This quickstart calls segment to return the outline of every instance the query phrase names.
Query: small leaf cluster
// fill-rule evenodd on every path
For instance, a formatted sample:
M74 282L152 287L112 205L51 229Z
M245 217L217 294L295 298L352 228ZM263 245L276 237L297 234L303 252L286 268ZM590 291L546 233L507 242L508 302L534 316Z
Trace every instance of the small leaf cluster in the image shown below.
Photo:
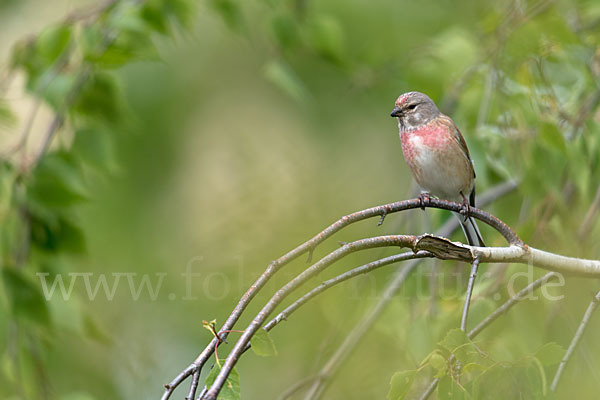
M464 331L457 328L449 331L434 350L425 358L417 369L396 372L391 379L387 400L398 400L408 398L412 390L424 391L432 377L438 380L436 392L439 399L515 398L521 396L528 398L541 398L547 395L549 382L547 376L548 368L558 364L564 355L564 349L556 343L547 343L535 352L513 361L495 360L477 344L468 338ZM416 388L415 380L424 383Z

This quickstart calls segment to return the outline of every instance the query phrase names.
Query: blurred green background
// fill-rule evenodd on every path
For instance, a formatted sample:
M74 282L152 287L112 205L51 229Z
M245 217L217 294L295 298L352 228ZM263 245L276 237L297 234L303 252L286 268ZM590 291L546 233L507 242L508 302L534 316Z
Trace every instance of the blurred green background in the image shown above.
M351 211L412 197L418 192L402 157L396 122L388 116L398 95L411 89L427 93L461 127L476 165L478 193L507 179L520 178L519 189L485 208L509 224L531 246L567 255L597 259L600 254L600 226L597 222L600 176L600 4L596 1L374 1L250 0L108 2L0 0L0 47L3 63L0 72L0 204L2 289L0 293L0 397L10 399L159 399L165 384L196 357L211 338L201 321L216 319L220 327L241 295L270 262ZM323 399L385 398L393 372L416 368L451 328L458 327L468 269L464 264L424 261L335 376ZM248 353L238 363L243 399L275 398L297 382L316 372L375 302L398 266L390 266L331 289L271 332L279 354L267 359ZM478 398L542 398L556 369L556 363L536 368L526 362L544 343L555 342L566 348L598 284L594 279L568 278L565 285L549 291L564 299L525 301L491 326L476 341L488 357L504 367ZM556 398L593 398L600 388L600 318L593 319L556 392ZM431 232L448 218L448 213L429 210L390 215L380 228L373 219L344 230L315 251L315 259L338 247L337 242L384 234ZM470 322L476 323L510 296L506 285L512 275L528 269L521 265L485 265L477 286ZM281 271L256 299L235 328L243 329L272 292L306 267L303 257ZM352 267L396 252L389 248L352 255L311 282L311 287ZM56 294L46 301L39 273L48 273L48 284L61 275L66 286L79 273L68 301ZM428 382L432 371L423 369L407 398L418 397ZM43 143L55 113L65 121L44 150ZM484 228L487 245L503 245L500 235ZM115 297L95 284L104 276ZM237 333L218 352L224 358ZM140 289L143 278L158 291ZM187 381L173 397L187 395ZM186 265L198 276L185 280ZM100 289L92 299L89 289Z

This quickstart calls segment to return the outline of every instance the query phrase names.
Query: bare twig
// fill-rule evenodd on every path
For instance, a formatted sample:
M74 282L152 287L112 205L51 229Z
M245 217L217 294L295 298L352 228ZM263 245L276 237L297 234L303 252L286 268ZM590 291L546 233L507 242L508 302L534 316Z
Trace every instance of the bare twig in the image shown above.
M201 370L199 369L193 374L192 381L188 395L185 399L186 400L194 400L196 391L199 383L199 379Z
M460 326L462 331L466 332L467 320L469 308L475 280L477 274L478 268L480 261L480 257L477 255L473 261L468 282L467 290L465 298L465 302L462 315L461 322Z
M520 301L526 298L530 294L545 284L559 277L559 274L553 272L549 272L524 288L514 295L490 314L483 320L467 333L467 338L472 339L475 337L484 329L501 316L505 314L508 310ZM426 390L420 398L422 400L426 400L433 392L437 386L440 378L434 378ZM451 356L448 362L453 362L455 357Z
M304 295L278 314L278 315L265 325L264 329L268 331L287 318L300 307L313 298L327 289L361 274L365 274L381 267L407 260L430 258L435 257L431 253L424 251L420 251L416 253L407 252L387 257L358 267L339 275L324 282Z
M301 390L316 379L318 379L318 376L309 376L299 381L293 385L281 395L278 399L281 400L286 400Z
M588 307L574 336L563 358L560 363L552 382L550 389L551 391L555 392L562 375L567 364L579 342L580 341L592 315L600 303L600 290L593 298Z

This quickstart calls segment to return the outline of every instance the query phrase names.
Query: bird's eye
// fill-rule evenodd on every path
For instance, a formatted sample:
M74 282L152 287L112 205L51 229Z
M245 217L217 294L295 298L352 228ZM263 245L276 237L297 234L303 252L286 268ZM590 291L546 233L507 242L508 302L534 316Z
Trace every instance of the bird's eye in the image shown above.
M412 110L416 108L417 105L416 104L412 104L407 107L408 110Z

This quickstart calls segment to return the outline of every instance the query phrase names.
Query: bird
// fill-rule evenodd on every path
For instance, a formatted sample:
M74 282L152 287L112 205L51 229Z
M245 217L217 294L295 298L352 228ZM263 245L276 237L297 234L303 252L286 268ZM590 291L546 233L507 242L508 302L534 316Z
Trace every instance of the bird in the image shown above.
M463 230L469 245L485 247L481 234L474 219L469 216L469 206L475 207L475 169L465 140L458 128L451 118L441 113L433 100L424 93L413 91L399 95L390 116L397 118L403 155L416 181L422 189L420 197L423 206L431 194L442 199L463 203L463 215L459 216Z

